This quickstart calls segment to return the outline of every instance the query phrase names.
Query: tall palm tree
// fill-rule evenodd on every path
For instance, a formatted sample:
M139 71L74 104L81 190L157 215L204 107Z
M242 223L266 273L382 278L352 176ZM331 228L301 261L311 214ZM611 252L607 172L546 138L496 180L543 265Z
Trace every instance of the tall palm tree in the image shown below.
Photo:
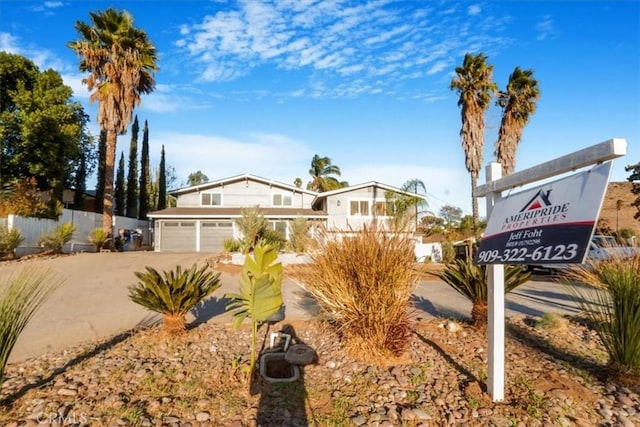
M412 179L407 181L402 185L401 190L409 192L416 194L426 194L426 187L423 181L416 179ZM423 199L416 199L414 204L415 214L415 230L418 231L418 215L419 207L428 207L427 201Z
M515 157L517 148L522 136L523 129L536 109L536 102L540 95L538 82L533 76L533 70L522 70L517 66L509 77L506 92L499 92L496 104L503 108L502 118L495 153L497 160L502 166L504 175L511 174L515 167Z
M458 106L462 108L461 113L462 127L460 133L462 146L465 153L465 161L466 167L471 176L472 198L472 214L474 230L478 221L478 203L475 197L475 191L480 170L482 165L485 127L484 117L485 111L489 108L492 95L498 88L492 79L493 67L487 63L487 57L481 53L475 55L467 53L464 58L462 66L455 69L456 75L451 81L450 90L456 90L459 95Z
M158 70L156 49L144 31L133 27L133 17L127 12L110 8L103 12L89 14L93 25L77 20L75 27L81 38L67 45L80 56L79 70L90 74L83 81L91 93L90 102L98 101L98 123L107 136L106 144L103 215L103 229L110 233L112 225L114 168L116 151L117 135L124 134L132 118L134 108L141 104L141 94L151 93L155 88L154 72Z
M309 173L313 179L307 184L307 189L319 192L322 192L332 190L343 187L345 183L338 180L335 176L340 176L341 172L339 167L332 164L330 157L321 157L316 154L312 159Z

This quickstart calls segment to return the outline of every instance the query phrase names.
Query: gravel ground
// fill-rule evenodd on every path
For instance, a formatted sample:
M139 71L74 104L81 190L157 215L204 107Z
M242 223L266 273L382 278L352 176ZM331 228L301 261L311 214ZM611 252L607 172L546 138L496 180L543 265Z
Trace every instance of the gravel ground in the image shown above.
M485 391L487 348L485 335L464 323L435 318L416 323L405 355L394 360L367 362L366 354L356 358L346 354L340 340L328 326L318 321L299 321L286 324L294 333L294 340L311 346L317 354L317 362L301 368L300 378L293 382L268 383L263 380L248 381L241 368L249 356L249 327L236 332L229 324L211 323L197 325L180 337L167 337L156 327L129 332L105 341L90 343L59 353L54 353L8 365L5 382L0 393L0 424L13 427L42 425L145 426L375 426L443 426L448 425L495 426L640 426L640 401L636 390L601 379L606 357L596 335L579 321L565 321L562 328L554 330L536 328L531 317L511 317L508 322L505 402L493 403ZM261 329L262 338L286 325L277 324Z

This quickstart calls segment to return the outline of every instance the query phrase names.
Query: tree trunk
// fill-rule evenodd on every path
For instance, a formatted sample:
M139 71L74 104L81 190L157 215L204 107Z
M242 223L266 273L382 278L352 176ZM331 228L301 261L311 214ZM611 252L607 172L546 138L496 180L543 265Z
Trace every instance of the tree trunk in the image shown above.
M105 157L104 184L103 213L103 229L108 236L112 236L112 229L113 225L112 221L113 215L113 203L114 181L114 172L117 138L117 132L114 130L107 130L107 140Z
M473 324L477 327L482 328L486 328L488 321L488 305L483 302L473 302L471 314Z
M164 314L163 319L163 329L167 332L171 334L179 334L185 332L186 326L185 317L182 315L178 315Z
M478 202L476 196L475 198L477 183L477 177L471 172L471 185L472 207L472 227L475 235L477 234L476 231L477 224L479 220L478 206Z

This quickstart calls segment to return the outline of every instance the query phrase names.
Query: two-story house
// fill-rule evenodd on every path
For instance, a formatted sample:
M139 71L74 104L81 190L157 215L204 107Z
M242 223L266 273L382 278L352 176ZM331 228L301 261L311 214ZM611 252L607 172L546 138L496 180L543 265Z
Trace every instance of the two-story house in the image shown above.
M235 223L242 215L242 209L258 206L271 228L281 231L287 238L289 231L288 223L299 217L304 217L332 230L345 231L357 229L373 220L384 221L386 217L386 196L389 191L421 198L425 196L405 192L395 187L373 182L320 193L248 174L244 174L198 185L175 190L169 193L177 199L177 206L148 214L155 222L154 246L156 251L194 252L216 252L222 250L222 242L226 239L242 237Z

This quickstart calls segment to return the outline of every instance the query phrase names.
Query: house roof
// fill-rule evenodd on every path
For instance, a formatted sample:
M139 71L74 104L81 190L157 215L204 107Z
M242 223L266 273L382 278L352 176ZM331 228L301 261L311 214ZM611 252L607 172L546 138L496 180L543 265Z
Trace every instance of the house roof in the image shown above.
M221 186L245 180L259 182L267 185L274 186L285 189L301 193L305 193L314 196L318 194L316 192L277 181L264 178L249 174L242 174L213 181L193 186L180 188L169 192L170 195L175 196L182 194L204 190Z
M375 187L409 196L416 197L424 200L427 197L416 193L414 193L405 191L397 187L381 183L375 181L371 181L364 183L341 188L338 189L320 193L317 193L316 200L326 197L357 190L370 187Z
M243 208L215 207L173 207L162 210L153 212L147 216L155 219L174 218L209 218L213 219L230 218L237 218L241 217ZM271 207L259 208L260 213L269 219L280 218L292 218L299 217L316 218L320 219L326 217L326 212L309 209L303 209Z

